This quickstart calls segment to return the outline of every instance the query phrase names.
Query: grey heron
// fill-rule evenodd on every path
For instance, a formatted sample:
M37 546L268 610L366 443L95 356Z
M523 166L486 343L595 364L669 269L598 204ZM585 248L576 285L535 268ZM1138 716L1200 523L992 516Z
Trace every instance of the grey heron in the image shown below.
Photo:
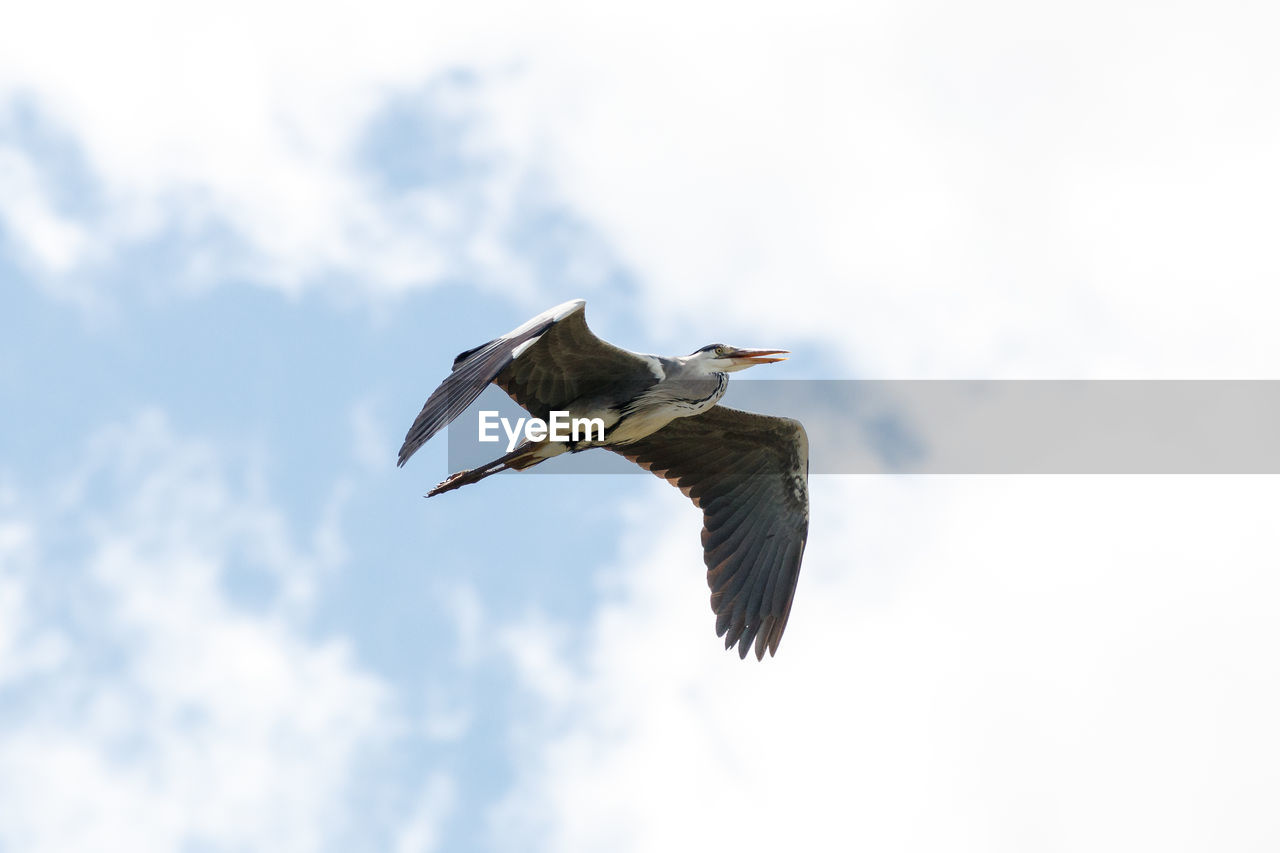
M423 444L465 411L492 382L532 415L544 420L558 410L577 418L601 418L605 437L579 441L525 440L507 454L479 468L455 473L430 491L429 496L452 490L505 470L521 470L561 454L603 446L674 484L704 512L702 543L717 633L745 659L753 643L757 659L776 653L792 604L808 531L808 443L804 427L795 420L740 411L719 405L731 371L782 360L785 350L743 349L715 343L678 358L632 353L597 338L586 324L583 300L572 300L546 311L511 332L456 356L451 372L429 398L409 430L398 455L401 467Z

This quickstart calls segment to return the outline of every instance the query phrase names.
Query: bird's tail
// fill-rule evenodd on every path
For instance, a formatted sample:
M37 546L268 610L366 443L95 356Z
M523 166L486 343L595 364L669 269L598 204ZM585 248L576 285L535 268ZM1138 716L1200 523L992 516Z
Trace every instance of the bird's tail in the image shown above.
M508 470L523 470L567 451L567 446L558 442L545 441L536 443L524 443L503 456L478 468L456 472L428 492L427 497L450 491L481 480L489 476Z

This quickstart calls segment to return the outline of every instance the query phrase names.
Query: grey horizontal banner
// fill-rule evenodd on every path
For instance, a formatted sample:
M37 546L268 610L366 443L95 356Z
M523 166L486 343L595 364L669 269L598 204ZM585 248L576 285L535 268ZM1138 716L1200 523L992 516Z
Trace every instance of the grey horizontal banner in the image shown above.
M804 424L810 441L810 474L1280 474L1280 380L939 381L839 380L783 381L733 379L721 404L748 411L795 418ZM479 442L479 412L494 411L511 423L528 414L492 386L448 430L450 470L473 468L504 454L508 440L499 426L497 443ZM595 449L554 459L527 471L542 474L645 473L638 467L608 450Z

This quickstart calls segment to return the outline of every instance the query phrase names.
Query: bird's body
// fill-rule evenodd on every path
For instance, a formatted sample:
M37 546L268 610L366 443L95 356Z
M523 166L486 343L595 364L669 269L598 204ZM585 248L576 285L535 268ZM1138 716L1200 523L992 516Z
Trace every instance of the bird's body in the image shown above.
M757 658L776 649L787 620L808 530L807 439L798 421L737 411L718 405L727 388L728 372L778 360L779 350L743 350L721 344L709 345L687 356L665 357L628 352L599 339L586 326L583 300L575 300L546 311L510 333L457 356L450 374L430 397L407 434L399 455L399 465L467 408L492 381L534 416L546 420L553 412L568 412L571 418L599 419L604 427L603 439L524 441L507 454L482 467L454 474L430 492L430 496L472 483L503 470L527 468L564 453L602 447L618 453L672 482L704 510L703 544L718 632L745 657L754 639Z
M653 361L655 375L652 384L631 399L623 401L607 396L569 403L570 417L600 418L605 427L605 440L592 446L625 445L648 436L664 427L677 418L701 414L716 405L727 389L728 378L726 373L710 373L702 363L691 364L682 359L649 356Z

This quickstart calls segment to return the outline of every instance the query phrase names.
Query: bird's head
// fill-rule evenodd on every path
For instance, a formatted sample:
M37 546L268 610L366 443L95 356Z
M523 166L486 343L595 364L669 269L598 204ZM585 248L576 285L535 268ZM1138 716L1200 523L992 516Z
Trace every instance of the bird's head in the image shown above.
M773 349L742 349L723 344L710 344L696 351L686 358L686 362L697 364L705 369L708 373L731 372L738 371L759 364L764 364L783 361L788 351Z

